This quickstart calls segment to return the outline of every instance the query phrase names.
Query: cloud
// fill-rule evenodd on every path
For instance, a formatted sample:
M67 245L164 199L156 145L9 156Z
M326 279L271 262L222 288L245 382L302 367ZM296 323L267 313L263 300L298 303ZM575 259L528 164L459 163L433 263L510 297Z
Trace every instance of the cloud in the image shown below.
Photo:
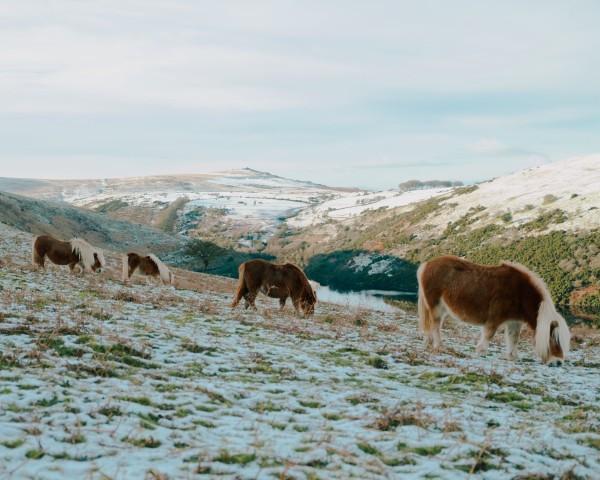
M560 1L528 4L514 0L490 4L458 0L454 2L348 2L343 0L294 2L276 0L216 2L197 0L104 0L97 2L50 2L25 0L0 3L0 105L0 161L3 175L42 171L51 159L57 170L70 172L72 159L80 159L81 175L118 176L127 168L143 174L162 166L165 172L246 165L297 176L339 184L396 185L405 171L413 177L434 175L467 178L497 175L531 162L600 150L597 100L600 94L599 32L593 20L600 8L596 1L576 10Z
M467 150L473 153L481 156L502 157L527 157L535 160L541 163L545 163L549 161L549 157L545 154L540 152L530 150L523 148L511 146L505 144L496 139L490 138L483 138L467 146Z

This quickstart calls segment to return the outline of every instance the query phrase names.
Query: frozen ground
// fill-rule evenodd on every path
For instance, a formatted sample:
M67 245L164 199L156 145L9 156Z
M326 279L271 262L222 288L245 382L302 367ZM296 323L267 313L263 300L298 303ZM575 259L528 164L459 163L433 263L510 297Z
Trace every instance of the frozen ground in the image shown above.
M595 332L575 332L571 360L562 368L545 367L535 362L527 337L521 341L521 361L513 363L502 360L498 335L485 358L474 357L476 329L452 324L445 329L447 350L437 356L424 351L413 315L320 304L313 319L297 319L288 312L279 313L274 302L260 298L258 313L229 310L230 295L222 290L197 292L137 283L127 286L100 276L76 277L56 268L37 273L28 266L30 237L0 225L0 478L244 478L468 478L506 479L599 478L600 422L597 415L600 392L600 343Z

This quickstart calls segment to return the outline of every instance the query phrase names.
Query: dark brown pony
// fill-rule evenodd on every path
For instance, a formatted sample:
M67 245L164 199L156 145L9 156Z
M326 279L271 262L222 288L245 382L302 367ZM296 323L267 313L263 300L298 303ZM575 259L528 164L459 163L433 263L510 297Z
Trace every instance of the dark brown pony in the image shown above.
M288 263L282 265L276 264L260 259L254 259L241 264L239 268L239 281L237 291L232 304L232 308L237 306L241 299L245 298L245 308L251 307L256 308L255 300L259 291L270 297L279 299L281 309L284 308L287 298L291 297L296 313L302 311L306 317L313 314L316 301L316 294L303 271L294 264Z
M478 265L454 256L442 256L424 263L420 267L417 274L419 285L418 310L420 327L427 336L427 340L437 351L441 344L440 328L445 318L450 317L482 327L481 337L477 346L477 352L482 353L487 349L489 342L499 327L504 325L508 359L516 359L518 340L522 324L527 324L535 333L535 350L544 363L554 361L560 365L569 351L570 332L564 319L556 310L548 290L542 279L522 265L507 262L494 266Z
M42 235L34 238L32 249L32 263L34 267L45 268L45 257L57 265L68 265L72 273L76 265L80 266L82 272L100 272L105 265L105 260L102 251L80 238L74 238L66 242L54 238L48 235Z
M174 284L175 278L166 265L157 257L153 254L142 256L136 253L131 252L123 256L123 261L122 280L126 283L137 269L141 274L152 277L160 278L163 284Z

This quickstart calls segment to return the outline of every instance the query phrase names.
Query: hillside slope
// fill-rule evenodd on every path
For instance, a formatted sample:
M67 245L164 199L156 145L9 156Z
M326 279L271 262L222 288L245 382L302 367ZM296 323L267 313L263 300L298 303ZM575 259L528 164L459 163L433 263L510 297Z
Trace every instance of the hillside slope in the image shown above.
M26 232L36 234L49 234L62 239L81 237L100 247L122 250L133 248L160 252L174 250L182 242L175 237L145 226L120 220L115 220L103 215L57 202L36 200L18 195L0 192L0 222Z
M266 251L282 258L288 258L307 263L313 255L354 249L360 256L366 251L384 252L417 263L437 255L451 253L488 263L510 260L521 262L539 272L549 284L557 300L567 304L572 291L600 283L600 156L591 156L554 163L523 171L476 185L447 190L422 201L397 207L363 211L357 215L337 220L331 217L305 228L288 228L283 235L272 239ZM394 290L394 285L373 287ZM595 302L600 306L600 296Z
M29 268L30 235L0 226L0 477L53 479L83 477L187 478L196 474L242 478L396 478L406 476L468 478L534 478L552 476L591 479L598 470L598 425L593 413L597 405L599 341L591 334L575 334L572 356L567 368L549 368L534 361L528 339L521 341L522 360L517 363L503 361L496 340L485 358L474 357L476 329L463 325L446 328L448 351L435 355L426 352L416 329L416 319L399 311L387 314L319 304L314 319L303 320L279 312L275 301L259 298L259 313L229 310L230 295L207 286L201 293L136 283L127 286L101 275L73 276L53 266L43 273Z
M206 174L153 176L128 178L73 180L36 180L0 178L0 189L44 200L60 201L104 213L115 219L123 219L152 226L170 233L182 233L192 237L198 236L228 248L261 249L282 221L302 209L330 198L338 197L350 193L345 189L337 189L309 182L289 179L247 168Z

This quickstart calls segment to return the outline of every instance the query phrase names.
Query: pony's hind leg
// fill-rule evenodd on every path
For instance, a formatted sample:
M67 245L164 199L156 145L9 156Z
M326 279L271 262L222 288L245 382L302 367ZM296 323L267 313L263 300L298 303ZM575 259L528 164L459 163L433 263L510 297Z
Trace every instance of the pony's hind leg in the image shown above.
M476 347L476 353L481 355L487 351L490 341L493 337L496 331L496 328L486 324L482 328L481 335Z
M437 307L429 310L428 315L429 313L430 328L428 334L428 342L432 347L433 352L440 352L442 344L441 331L442 324L446 314L443 310L441 303Z
M255 306L255 301L257 294L255 294L249 292L244 295L245 301L245 307L246 309L251 308L256 311L257 309L256 304Z
M520 334L521 328L521 322L515 321L510 321L505 323L505 339L506 351L505 355L507 360L516 360L518 357L518 342Z
M279 299L280 309L281 310L283 310L285 306L287 298L288 297L283 297Z

